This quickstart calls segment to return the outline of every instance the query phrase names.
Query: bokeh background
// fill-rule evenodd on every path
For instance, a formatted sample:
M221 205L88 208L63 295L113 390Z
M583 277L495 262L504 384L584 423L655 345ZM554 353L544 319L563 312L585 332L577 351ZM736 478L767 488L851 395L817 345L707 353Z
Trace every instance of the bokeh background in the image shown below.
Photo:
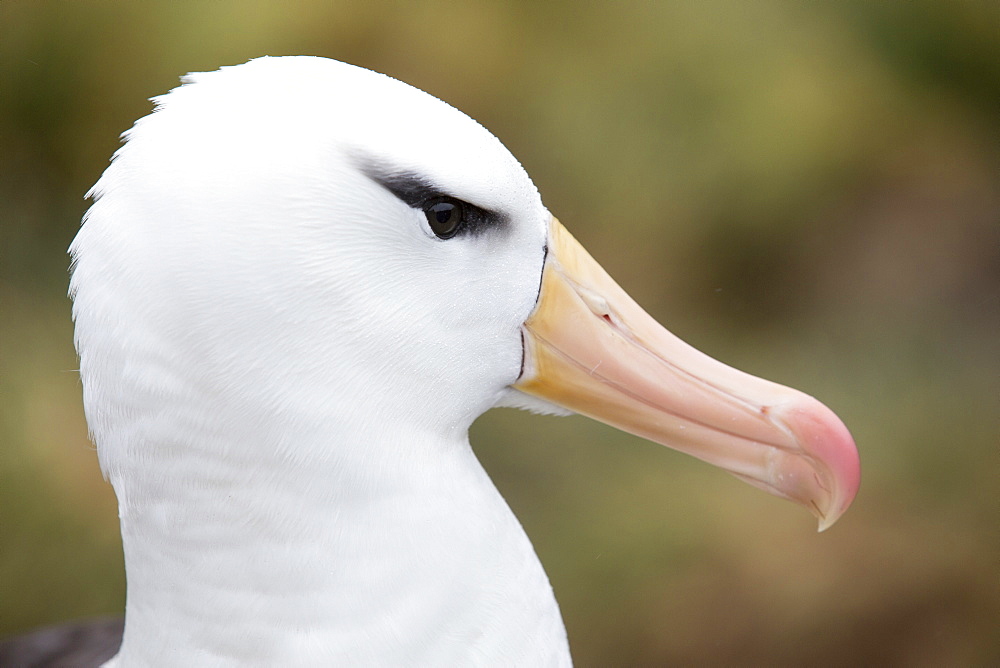
M561 603L578 665L1000 665L1000 3L955 0L871 3L735 2L285 2L172 0L140 2L1 1L0 16L0 637L46 623L124 610L124 578L113 491L103 482L82 414L68 299L66 250L86 206L83 195L105 167L122 131L151 108L146 99L176 86L178 76L268 54L316 54L348 61L403 79L461 108L499 136L532 174L550 208L639 301L678 335L733 366L806 390L831 406L852 429L861 450L864 481L855 505L836 527L817 536L811 516L693 460L587 420L494 410L474 425L474 448L532 537Z

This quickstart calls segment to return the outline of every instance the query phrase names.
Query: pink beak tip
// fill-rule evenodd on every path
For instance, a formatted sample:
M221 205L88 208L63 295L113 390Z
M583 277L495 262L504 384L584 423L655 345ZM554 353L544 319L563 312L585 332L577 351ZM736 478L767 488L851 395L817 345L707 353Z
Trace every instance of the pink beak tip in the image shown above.
M827 407L811 397L801 403L797 402L783 411L782 419L790 428L803 449L815 462L817 485L829 494L821 507L812 501L812 509L819 519L819 532L824 531L834 524L846 511L853 501L860 487L860 463L858 451L854 440L844 423Z

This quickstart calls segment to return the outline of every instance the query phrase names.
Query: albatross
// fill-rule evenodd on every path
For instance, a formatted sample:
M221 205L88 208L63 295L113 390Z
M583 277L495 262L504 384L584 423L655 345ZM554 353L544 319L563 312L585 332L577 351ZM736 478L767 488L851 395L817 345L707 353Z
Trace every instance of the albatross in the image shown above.
M772 494L804 505L826 529L845 512L859 487L859 457L849 431L827 407L801 392L744 374L698 352L664 329L626 294L544 206L535 185L514 156L480 124L440 100L388 76L321 57L267 57L212 72L191 74L123 135L125 142L88 196L94 200L72 245L71 294L86 416L102 469L117 495L127 579L124 637L111 666L254 665L440 666L569 665L572 658L554 592L526 534L470 449L467 428L484 412L499 405L555 414L580 413L704 460Z

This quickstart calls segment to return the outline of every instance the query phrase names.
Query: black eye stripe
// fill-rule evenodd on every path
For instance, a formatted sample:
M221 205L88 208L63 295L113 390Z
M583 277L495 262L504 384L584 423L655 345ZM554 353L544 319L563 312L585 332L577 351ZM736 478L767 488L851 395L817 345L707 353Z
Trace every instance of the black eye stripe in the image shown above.
M381 185L398 198L412 208L422 208L428 202L446 195L428 181L414 174L399 172L383 173L366 169L365 174Z
M359 161L363 173L412 208L420 210L424 213L435 234L441 238L459 237L469 234L474 235L505 228L508 223L507 217L502 214L482 208L448 194L425 177L407 171L390 169L368 161ZM442 235L435 230L428 212L429 208L445 202L451 203L460 209L461 219L458 226ZM451 219L446 218L438 221L438 214L443 213L440 209L433 212L433 218L443 226Z

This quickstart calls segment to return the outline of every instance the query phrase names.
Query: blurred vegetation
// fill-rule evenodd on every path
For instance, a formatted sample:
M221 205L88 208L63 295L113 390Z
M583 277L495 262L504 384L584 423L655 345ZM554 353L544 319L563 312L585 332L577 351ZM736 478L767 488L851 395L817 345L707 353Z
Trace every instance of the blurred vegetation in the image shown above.
M164 0L159 2L4 1L0 2L0 636L48 622L123 610L124 584L114 496L101 477L82 415L69 311L65 252L87 204L82 199L133 120L149 111L147 99L176 85L178 75L245 61L253 56L307 53L342 59L396 76L456 105L494 131L526 165L553 211L641 303L677 334L726 362L818 395L842 416L859 442L865 475L856 504L834 529L818 537L809 516L699 463L581 418L555 419L497 410L477 422L472 435L477 451L536 545L561 602L576 660L580 664L989 665L1000 664L1000 517L1000 37L1000 4L983 1L574 3L568 2L288 2Z

